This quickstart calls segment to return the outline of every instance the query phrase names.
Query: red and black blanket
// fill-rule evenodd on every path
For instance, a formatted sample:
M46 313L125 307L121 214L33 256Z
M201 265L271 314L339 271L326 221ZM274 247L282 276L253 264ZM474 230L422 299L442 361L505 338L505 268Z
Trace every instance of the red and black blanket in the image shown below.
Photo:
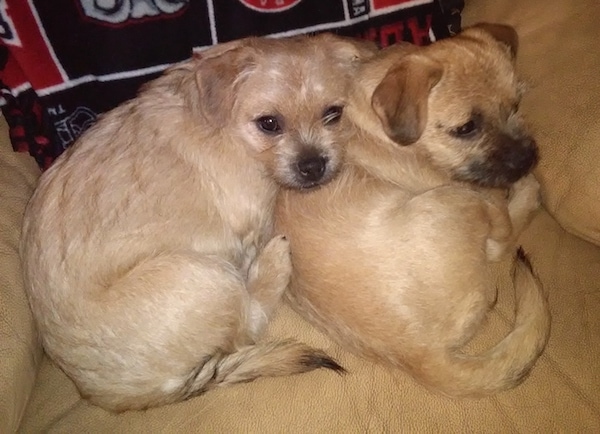
M0 0L0 103L10 129L10 139L16 151L30 152L43 170L104 112L133 97L141 84L155 77L170 65L190 57L193 50L252 35L271 35L275 37L329 31L344 35L362 37L386 46L402 40L422 45L447 36L459 30L463 0L51 0Z

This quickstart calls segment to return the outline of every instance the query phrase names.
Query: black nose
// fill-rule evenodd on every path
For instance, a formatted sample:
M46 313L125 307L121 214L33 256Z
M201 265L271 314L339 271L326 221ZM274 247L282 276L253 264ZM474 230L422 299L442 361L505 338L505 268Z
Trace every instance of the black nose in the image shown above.
M320 180L324 175L327 163L327 159L323 157L319 156L320 157L311 157L305 158L301 160L297 163L297 168L300 175L305 181L315 182Z
M529 138L522 140L521 144L506 155L505 162L509 170L512 170L525 173L534 168L538 161L538 149L535 140Z

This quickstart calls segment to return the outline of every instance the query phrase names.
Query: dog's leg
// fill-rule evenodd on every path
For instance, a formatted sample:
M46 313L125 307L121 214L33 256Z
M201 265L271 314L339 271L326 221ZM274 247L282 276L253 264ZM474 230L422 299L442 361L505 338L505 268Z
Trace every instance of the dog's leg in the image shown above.
M517 238L531 220L534 212L540 205L539 190L539 184L533 175L528 175L515 183L511 188L509 194L508 202L493 199L489 200L489 213L492 226L489 239L487 241L486 251L488 260L493 261L497 261L501 259L508 253L512 254L517 242Z
M514 242L512 235L513 231L511 219L507 207L507 203L505 198L500 196L500 192L490 192L484 195L487 206L487 209L490 226L488 237L486 241L486 253L488 261L496 262L502 259L508 251L512 251L511 247Z
M497 210L495 210L490 214L494 217L491 218L492 224L492 229L489 237L486 242L486 253L488 261L495 262L499 261L504 257L510 246L512 244L510 234L511 230L510 221L508 215ZM502 224L503 228L501 231L498 225L493 222L503 221L507 222ZM505 235L505 229L508 229L508 233ZM502 233L502 236L497 236L498 233Z
M252 337L256 339L263 331L272 313L279 303L289 283L292 270L289 243L283 236L276 236L269 241L250 266L248 277L247 288L251 299L249 321L249 329Z
M88 333L71 332L70 339L77 345L68 355L66 370L77 380L80 391L95 403L105 408L115 410L139 409L177 401L188 391L187 379L192 371L216 354L227 354L235 351L246 328L246 313L250 304L243 277L233 264L221 258L192 251L164 252L143 260L106 288L99 288L84 318L80 319ZM87 349L88 355L80 349Z
M103 312L110 311L113 315L109 318L103 317L97 327L103 335L94 337L101 342L84 342L84 346L103 348L102 356L78 360L79 365L89 364L76 375L82 393L98 405L113 410L141 409L179 401L228 384L250 381L258 377L291 375L321 368L344 372L342 368L322 351L294 341L267 342L252 342L281 297L290 278L291 268L288 241L277 236L269 242L250 266L248 283L244 281L238 269L223 259L192 252L179 252L162 255L143 261L102 294L104 309L88 315L90 321Z
M508 206L508 212L510 216L513 229L513 235L515 240L530 222L534 213L540 207L540 184L531 173L515 183L510 190Z

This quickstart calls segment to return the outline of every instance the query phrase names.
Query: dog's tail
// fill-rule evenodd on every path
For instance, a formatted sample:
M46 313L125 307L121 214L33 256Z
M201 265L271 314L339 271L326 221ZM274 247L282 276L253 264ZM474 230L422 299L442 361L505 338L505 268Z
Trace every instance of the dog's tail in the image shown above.
M192 372L190 376L181 389L181 399L187 399L201 394L212 389L238 383L250 382L260 377L267 377L284 376L302 373L321 368L330 369L340 374L346 373L344 368L322 351L292 340L285 340L271 342L259 343L242 347L232 353L218 353L208 358Z
M513 281L516 293L516 317L513 330L498 344L483 354L477 355L468 355L458 352L447 351L439 357L432 357L430 366L416 367L428 384L445 394L458 397L481 397L512 388L520 383L527 377L535 362L544 350L550 331L550 314L546 298L540 281L534 273L530 262L522 248L519 247L515 259L513 271Z

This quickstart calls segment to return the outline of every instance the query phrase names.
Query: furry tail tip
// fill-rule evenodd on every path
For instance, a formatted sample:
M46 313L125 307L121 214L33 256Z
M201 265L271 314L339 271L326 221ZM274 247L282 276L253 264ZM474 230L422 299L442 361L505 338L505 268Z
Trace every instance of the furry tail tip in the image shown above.
M341 375L347 374L347 370L336 362L335 360L328 356L324 353L319 351L315 351L314 353L307 354L302 358L301 363L306 366L307 370L313 370L321 368L329 369Z
M534 271L530 260L529 257L525 251L522 246L519 246L516 251L515 260L524 264L530 271Z

